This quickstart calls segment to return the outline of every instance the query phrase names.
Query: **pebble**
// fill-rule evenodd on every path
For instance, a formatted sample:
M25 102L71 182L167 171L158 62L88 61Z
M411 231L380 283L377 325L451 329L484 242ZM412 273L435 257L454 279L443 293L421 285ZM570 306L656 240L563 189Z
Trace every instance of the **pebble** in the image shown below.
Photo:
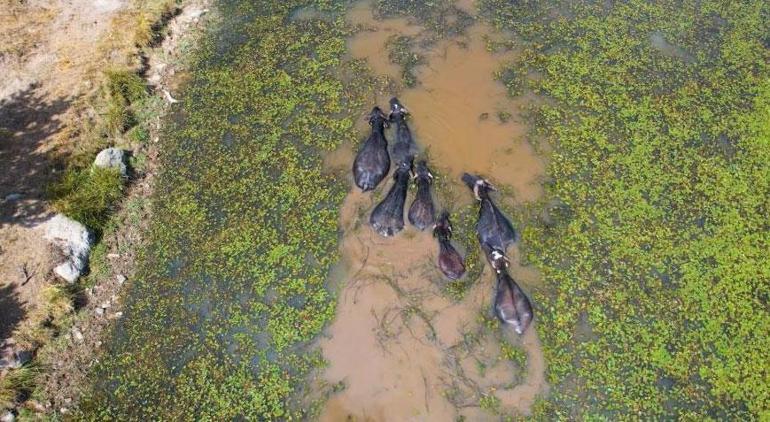
M127 279L126 276L122 275L123 274L118 274L116 278L119 285L123 285Z
M76 327L74 329L73 327L72 333L74 340L79 343L83 342L84 338L84 336L82 332Z
M97 316L100 316L104 314L104 308L98 307L94 311Z
M10 411L5 411L0 418L0 422L14 422L15 420L15 414Z

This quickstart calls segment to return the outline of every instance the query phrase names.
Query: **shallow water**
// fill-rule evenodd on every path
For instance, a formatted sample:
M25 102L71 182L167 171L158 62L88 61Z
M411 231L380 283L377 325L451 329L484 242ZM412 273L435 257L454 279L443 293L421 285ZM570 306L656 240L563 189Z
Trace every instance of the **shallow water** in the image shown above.
M512 53L493 54L487 51L484 35L495 37L491 29L479 22L469 28L465 36L442 41L427 51L421 51L427 58L428 64L417 69L420 85L413 89L406 89L397 96L411 113L410 125L415 135L415 140L430 156L432 166L444 171L452 183L459 184L459 177L464 172L475 172L490 178L493 182L513 188L517 201L532 201L542 194L540 179L544 172L544 165L525 138L527 127L517 110L525 103L511 100L507 95L505 87L492 76L503 63L513 58ZM396 34L417 35L423 29L406 18L377 20L372 16L371 7L365 2L354 7L348 15L351 23L365 28L350 39L348 45L352 55L357 58L364 58L376 73L398 79L400 74L399 67L389 61L385 45L388 38ZM386 107L389 95L376 98L381 107ZM502 122L498 113L511 113L510 117L504 116Z
M368 217L379 197L354 190L347 197L341 211L341 263L332 280L340 289L336 319L321 342L324 357L330 365L324 375L329 384L344 383L344 390L331 397L322 413L321 421L354 420L453 420L462 415L471 420L495 419L495 415L478 407L484 395L494 395L500 402L500 413L529 414L536 396L546 393L545 364L535 324L521 337L490 319L495 279L489 267L459 302L451 300L445 292L446 281L436 267L438 245L429 231L421 232L410 226L393 238L382 238L368 225ZM482 174L514 196L505 203L519 203L540 197L543 165L524 138L527 128L518 112L518 104L508 99L503 85L493 79L493 73L511 54L492 54L486 50L483 36L491 31L477 23L463 37L440 41L424 53L428 63L417 70L420 85L397 94L412 115L410 122L416 141L429 158L429 166L445 177L437 179L443 193L451 190L454 201L470 203L473 197L458 179L464 171ZM368 3L359 3L348 13L348 20L365 28L348 41L352 56L366 59L376 73L398 79L401 69L388 61L384 43L395 34L419 35L423 29L406 19L374 20ZM518 265L518 250L511 248L511 274L527 292L541 283L536 270ZM348 172L356 147L347 146L326 157L326 167ZM501 356L501 341L526 351L525 368ZM506 122L497 119L498 112L512 113ZM464 245L454 242L461 252L478 244ZM388 96L376 99L381 107L387 106ZM436 208L453 207L457 204L442 204L440 197ZM388 189L391 178L382 183ZM362 139L367 128L361 127ZM410 205L413 193L406 200Z

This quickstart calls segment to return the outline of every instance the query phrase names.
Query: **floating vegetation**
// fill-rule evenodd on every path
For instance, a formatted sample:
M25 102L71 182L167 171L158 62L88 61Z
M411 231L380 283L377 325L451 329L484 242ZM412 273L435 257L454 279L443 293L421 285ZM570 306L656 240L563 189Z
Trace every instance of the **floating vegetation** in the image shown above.
M324 284L330 266L336 259L338 209L347 185L321 173L321 153L335 148L344 139L355 139L348 95L336 77L345 49L346 24L342 18L290 20L291 15L308 1L276 2L224 1L219 7L229 21L214 29L199 48L189 85L181 98L176 120L163 139L161 169L155 188L150 240L135 281L129 288L124 319L118 323L103 360L93 375L94 385L79 406L80 415L98 418L144 418L177 420L210 419L219 420L296 418L304 416L301 406L292 406L298 386L319 362L318 353L309 353L306 346L333 316L335 300ZM339 15L341 8L316 5L326 17Z
M388 51L388 57L391 62L400 66L402 70L402 81L406 87L414 87L418 83L415 71L416 67L425 63L424 56L413 51L414 37L402 35L394 35L386 42L386 48Z
M438 40L455 37L464 34L469 27L474 23L474 18L465 11L455 6L454 1L444 1L430 2L406 0L379 0L373 4L373 13L376 19L380 20L398 17L405 17L419 24L421 29L417 35L396 34L387 39L386 47L389 61L401 67L401 81L406 88L413 88L419 84L416 72L417 68L427 63L424 53L433 46Z
M760 419L769 417L770 319L767 310L770 269L767 253L770 237L767 223L770 189L770 53L767 48L770 7L767 2L730 3L711 1L693 3L649 2L517 2L481 0L481 13L499 28L512 31L524 41L525 49L519 60L499 73L512 96L529 90L550 99L535 112L536 133L551 145L546 204L558 204L554 218L534 219L523 232L529 261L536 264L544 274L545 290L539 297L538 329L545 345L552 394L537 406L536 416L546 419L684 418L689 419Z
M457 36L463 33L474 21L473 17L465 11L457 7L454 1L449 0L427 1L403 0L377 0L374 6L375 15L379 18L388 18L400 16L405 16L414 18L430 32L432 37L440 38Z

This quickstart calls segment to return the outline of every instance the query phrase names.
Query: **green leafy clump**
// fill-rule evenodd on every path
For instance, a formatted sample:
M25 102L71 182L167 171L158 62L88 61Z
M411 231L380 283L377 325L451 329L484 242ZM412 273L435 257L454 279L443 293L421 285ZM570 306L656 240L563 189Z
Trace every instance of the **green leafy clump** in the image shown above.
M520 348L516 347L505 341L501 342L501 358L514 362L519 368L524 368L526 364L527 358L526 352Z
M34 389L40 370L39 366L30 365L26 365L19 368L11 369L0 379L0 409L9 408L14 407L20 394L28 393Z
M105 84L107 91L112 98L121 100L129 104L138 102L147 96L147 88L144 80L137 73L127 70L110 70L105 72L106 84Z
M524 77L519 73L519 69L515 64L511 66L506 66L495 74L495 78L501 82L505 87L507 92L510 97L514 97L522 94L524 89L525 81Z
M308 353L308 346L333 316L335 299L326 286L326 275L337 258L338 210L348 184L322 172L321 154L337 147L344 140L357 138L350 117L360 106L354 93L361 88L357 79L341 83L338 70L356 66L342 63L348 29L340 7L333 7L322 18L290 19L307 1L271 2L230 1L221 5L222 16L240 16L236 21L213 27L195 54L189 85L179 98L181 111L162 139L159 175L152 199L153 219L146 249L127 296L125 317L116 328L105 356L93 375L93 387L80 404L78 416L106 419L137 418L178 420L295 419L307 416L298 396L309 372L319 364L316 354Z
M484 395L479 399L479 407L484 410L488 412L496 414L500 412L501 400L497 397L491 392Z
M414 37L402 35L393 35L386 41L386 48L391 62L400 66L402 70L402 79L405 86L410 87L414 87L418 82L415 72L415 68L425 63L425 59L423 55L415 52L413 46L415 41Z
M108 130L113 133L118 133L126 131L136 124L137 120L133 111L131 105L137 103L147 97L147 88L144 80L137 73L127 70L111 70L105 72L105 78L106 100L104 121Z
M85 169L70 169L66 172L61 181L52 187L52 195L55 199L53 205L56 210L81 223L98 233L102 230L107 222L113 206L121 198L124 187L124 181L119 169L115 168L104 168L93 167Z
M767 2L734 3L714 1L691 3L653 2L511 2L486 0L479 2L483 14L499 28L514 31L526 45L518 62L501 71L514 96L525 89L549 98L536 110L534 134L551 144L546 204L559 203L556 218L533 219L522 234L529 260L542 270L546 285L538 300L538 329L543 339L552 389L550 397L536 406L539 418L621 418L760 419L770 417L770 370L767 303L770 286L770 260L765 259L770 239L767 223L770 192L770 54L767 47L770 7ZM524 80L522 75L537 73L537 80Z

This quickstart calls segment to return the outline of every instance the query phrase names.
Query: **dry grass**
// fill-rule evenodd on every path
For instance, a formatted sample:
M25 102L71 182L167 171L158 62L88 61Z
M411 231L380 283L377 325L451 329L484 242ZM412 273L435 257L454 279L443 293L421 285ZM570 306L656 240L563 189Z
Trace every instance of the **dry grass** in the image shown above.
M28 317L15 331L13 335L17 345L26 350L34 350L44 344L48 343L56 334L73 309L73 296L69 288L59 285L48 285L40 292L41 300L37 308L32 311ZM41 368L33 362L16 369L12 369L0 378L0 409L14 407L20 395L24 392L30 392L35 389L38 376L41 372Z
M18 345L27 350L33 350L50 341L55 335L73 309L73 293L71 288L58 284L53 284L45 287L40 293L41 299L38 306L30 312L28 318L15 330L13 337Z
M0 409L13 407L16 403L17 399L22 392L28 392L33 390L36 384L37 379L41 372L39 366L34 365L26 365L8 372L0 381Z
M178 2L173 0L146 0L138 1L132 6L117 14L112 21L112 28L132 28L132 30L116 31L99 45L99 52L106 57L116 52L120 55L127 57L137 54L137 50L153 46L160 38L159 32L162 28L164 22L178 9Z
M0 56L19 57L29 51L45 37L45 27L51 22L58 12L55 8L50 7L32 6L27 5L18 0L0 0L0 37Z

